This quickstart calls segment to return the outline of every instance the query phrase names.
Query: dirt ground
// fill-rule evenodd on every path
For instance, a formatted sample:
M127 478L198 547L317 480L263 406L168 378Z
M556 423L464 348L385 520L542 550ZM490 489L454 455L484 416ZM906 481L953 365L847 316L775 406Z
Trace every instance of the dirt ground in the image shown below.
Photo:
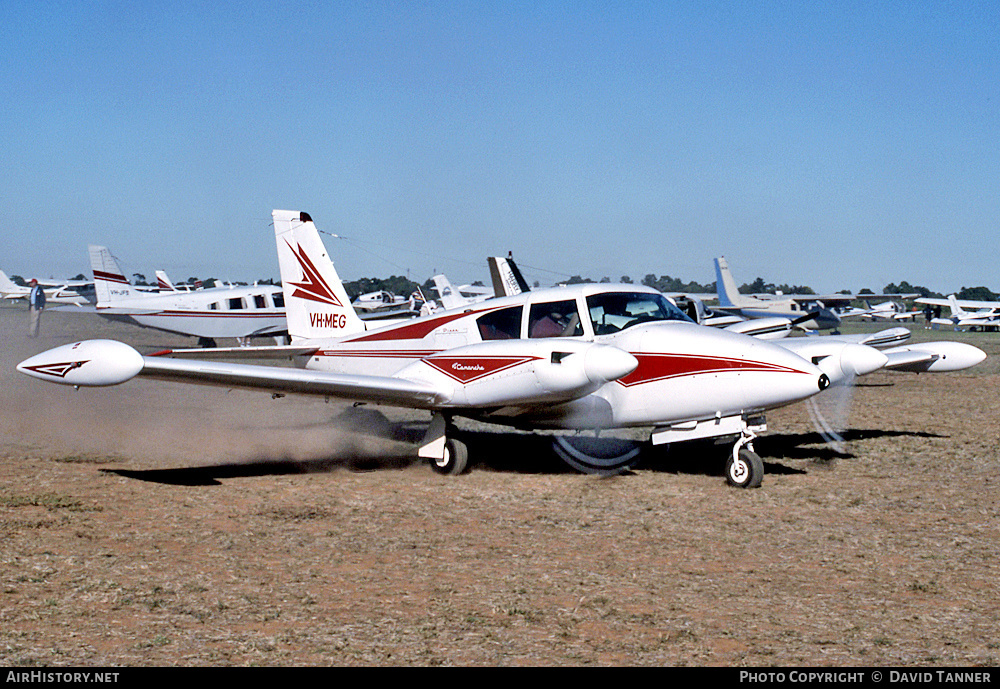
M829 415L845 419L845 454L837 455L816 433L804 403L769 414L769 433L756 444L768 472L759 490L736 490L724 484L719 447L648 451L635 471L612 479L581 475L564 468L542 437L468 425L474 466L467 476L440 478L414 456L426 415L393 410L345 420L346 404L138 380L114 388L78 390L43 383L15 373L14 365L34 352L79 339L109 336L148 351L192 340L73 313L45 312L40 340L26 339L24 310L0 308L0 664L10 666L446 665L679 666L996 666L1000 657L998 450L1000 438L1000 335L914 332L914 338L949 337L981 345L992 357L967 373L932 375L885 373L866 377Z

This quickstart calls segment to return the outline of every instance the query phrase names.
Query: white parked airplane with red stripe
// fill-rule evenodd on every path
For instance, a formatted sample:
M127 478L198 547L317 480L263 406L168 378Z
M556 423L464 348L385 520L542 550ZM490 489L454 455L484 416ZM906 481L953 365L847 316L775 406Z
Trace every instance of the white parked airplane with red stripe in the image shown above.
M355 313L311 218L303 212L275 210L273 216L291 346L219 349L218 354L294 355L298 369L141 355L126 344L105 340L86 341L55 348L22 362L17 370L43 380L77 386L114 385L135 377L264 390L278 396L291 393L428 410L432 420L419 452L439 473L456 474L467 469L468 449L452 421L460 416L523 428L589 431L628 427L651 427L653 445L726 436L734 438L725 473L730 484L747 487L760 486L764 465L751 447L767 410L807 399L846 376L870 372L885 364L885 355L863 345L835 341L821 354L811 353L818 365L774 343L695 324L654 289L633 285L586 284L522 293L371 330ZM590 455L565 435L556 435L557 451L572 466L591 473L615 473L633 464L638 450L611 457ZM204 354L204 349L173 354Z
M286 331L282 288L274 285L232 286L188 291L176 290L158 274L161 292L144 292L136 289L124 274L117 261L106 247L91 245L89 251L97 298L96 313L109 319L129 321L145 327L197 337L201 343L215 347L215 338L235 338L243 344L251 337L283 337Z

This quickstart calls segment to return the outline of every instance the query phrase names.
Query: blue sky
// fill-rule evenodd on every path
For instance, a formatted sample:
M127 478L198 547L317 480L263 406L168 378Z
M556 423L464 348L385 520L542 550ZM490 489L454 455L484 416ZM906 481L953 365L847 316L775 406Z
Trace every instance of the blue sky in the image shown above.
M308 211L321 229L347 238L325 240L344 279L405 273L419 282L442 270L456 282L488 279L485 256L513 251L530 278L546 284L574 274L594 278L657 274L710 283L713 256L726 255L737 280L811 285L819 291L873 289L904 280L942 292L981 284L1000 291L1000 31L1000 6L993 2L281 2L65 2L8 0L0 5L3 158L0 268L12 274L65 275L88 272L86 244L107 244L130 272L241 279L278 276L269 211L280 208Z

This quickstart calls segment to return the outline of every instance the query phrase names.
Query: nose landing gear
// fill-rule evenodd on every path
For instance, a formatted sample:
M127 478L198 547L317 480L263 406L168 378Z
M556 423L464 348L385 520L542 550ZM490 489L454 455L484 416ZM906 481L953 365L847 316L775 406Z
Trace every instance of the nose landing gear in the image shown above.
M753 449L752 443L756 435L750 429L745 429L734 446L731 455L727 458L725 472L727 482L733 486L743 488L755 488L760 487L764 474L763 462Z

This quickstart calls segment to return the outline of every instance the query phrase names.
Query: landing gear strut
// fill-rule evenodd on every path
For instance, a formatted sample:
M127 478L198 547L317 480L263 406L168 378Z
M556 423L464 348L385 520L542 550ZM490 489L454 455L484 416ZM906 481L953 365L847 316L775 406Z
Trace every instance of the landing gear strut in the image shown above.
M764 474L763 460L754 452L752 444L756 435L751 430L745 429L734 446L731 455L727 458L725 470L727 482L732 486L744 488L755 488L760 487Z

